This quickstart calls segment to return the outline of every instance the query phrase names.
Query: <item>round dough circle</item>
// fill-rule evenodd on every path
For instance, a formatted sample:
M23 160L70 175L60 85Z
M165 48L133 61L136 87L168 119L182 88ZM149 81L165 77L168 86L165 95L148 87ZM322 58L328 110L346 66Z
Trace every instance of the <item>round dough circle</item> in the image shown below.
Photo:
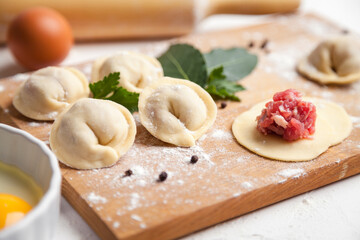
M323 84L347 84L355 81L360 80L360 45L356 40L349 37L337 37L335 38L329 39L322 42L306 57L304 59L300 60L297 66L298 71L303 75L308 78Z
M34 72L30 75L29 79L24 82L16 91L13 100L14 107L21 113L27 117L37 120L54 120L59 113L72 103L81 98L88 97L89 91L88 82L84 74L74 68L66 67L68 68L58 67L47 67Z
M235 120L232 126L233 133L238 142L249 150L261 156L276 160L287 161L307 161L315 158L325 151L330 147L339 143L349 136L352 128L351 119L342 107L332 102L321 99L313 98L303 98L303 100L312 102L316 107L317 114L316 125L316 130L311 139L305 139L289 142L276 135L265 135L259 132L256 128L256 118L261 112L265 105L268 101L258 103L249 110L239 115Z
M122 155L124 155L133 144L136 133L136 125L133 117L129 111L124 107L111 101L86 98L88 99L82 99L76 102L63 112L55 121L51 129L50 138L50 145L52 150L61 162L73 168L82 169L89 169L107 167L116 163Z
M216 119L217 109L216 105L211 96L203 89L198 85L190 81L167 77L163 77L143 90L139 98L139 114L142 125L155 137L165 142L179 146L188 147L195 145L195 141L203 135L212 125Z
M143 54L132 52L124 51L120 53L113 56L97 59L94 63L92 68L92 72L91 81L95 82L99 81L109 74L115 72L120 72L119 86L121 86L132 92L140 93L145 87L155 81L159 78L163 76L163 70L161 65L159 61L155 58Z

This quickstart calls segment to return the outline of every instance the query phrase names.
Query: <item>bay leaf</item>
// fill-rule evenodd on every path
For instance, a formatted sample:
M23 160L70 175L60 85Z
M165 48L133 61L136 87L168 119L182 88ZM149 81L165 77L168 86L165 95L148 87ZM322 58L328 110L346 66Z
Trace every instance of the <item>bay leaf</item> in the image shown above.
M164 70L164 75L166 76L183 79L186 79L196 83L202 87L205 87L207 80L207 73L205 60L202 54L199 50L188 44L175 44L170 46L168 50L158 58Z
M237 81L250 74L257 64L257 56L250 53L244 48L240 48L222 49L218 48L211 51L211 52L203 54L206 62L208 75L210 75L213 70L223 65L223 73L226 77L226 80L233 81Z

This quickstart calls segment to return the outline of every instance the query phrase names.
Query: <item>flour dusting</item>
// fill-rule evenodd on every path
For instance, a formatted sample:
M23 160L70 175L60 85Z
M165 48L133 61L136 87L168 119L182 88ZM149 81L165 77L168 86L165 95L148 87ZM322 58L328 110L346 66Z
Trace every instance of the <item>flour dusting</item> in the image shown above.
M241 186L244 187L244 188L249 190L253 188L253 187L252 183L248 182L245 182L241 183Z
M114 223L113 221L113 226L114 228L118 228L120 225L120 223L116 221Z
M226 131L218 129L214 130L214 131L210 133L210 137L222 140L231 139L233 138L233 136L231 132L230 131Z
M305 172L304 169L298 168L296 169L285 169L277 173L279 175L285 177L291 177L295 178L300 176Z
M142 221L142 219L139 215L133 214L131 216L132 220L133 219L140 222Z
M104 204L108 202L107 199L101 196L97 195L93 192L92 192L88 195L87 200L90 202L94 204L96 204L100 203Z
M29 78L30 74L25 74L22 73L14 75L11 79L12 81L21 82L27 80Z

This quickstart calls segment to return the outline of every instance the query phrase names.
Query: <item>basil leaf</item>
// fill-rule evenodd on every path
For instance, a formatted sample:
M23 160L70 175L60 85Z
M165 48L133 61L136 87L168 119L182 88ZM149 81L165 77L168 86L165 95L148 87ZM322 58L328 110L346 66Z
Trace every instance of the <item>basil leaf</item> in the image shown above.
M226 77L226 80L233 81L237 81L251 73L255 67L257 63L257 56L249 53L246 49L242 48L233 48L229 49L215 49L208 53L204 54L205 62L206 60L207 71L210 76L213 70L223 65L223 73Z
M138 106L139 94L134 92L130 92L126 89L122 87L118 87L110 97L109 97L105 99L110 100L122 105L123 106L127 108L131 113L138 111Z
M235 94L236 92L244 90L245 88L241 85L233 81L226 80L226 77L223 73L223 69L224 70L223 66L219 66L221 67L216 68L210 73L207 87L204 89L208 92L215 98L222 99L227 99L235 101L240 101L240 100Z
M138 103L139 95L138 93L130 92L126 89L118 86L119 81L120 77L120 72L114 72L105 77L101 80L97 82L88 84L94 98L99 99L111 100L127 108L132 113L138 110Z
M163 68L165 76L189 80L196 83L202 87L205 87L207 80L207 73L205 60L203 56L199 50L188 44L176 44L171 46L165 53L158 58Z
M112 92L116 90L119 82L120 77L120 73L118 72L113 72L115 73L111 73L107 76L106 76L100 81L94 83L90 83L89 86L90 89L93 94L93 97L97 99L102 99L104 98Z

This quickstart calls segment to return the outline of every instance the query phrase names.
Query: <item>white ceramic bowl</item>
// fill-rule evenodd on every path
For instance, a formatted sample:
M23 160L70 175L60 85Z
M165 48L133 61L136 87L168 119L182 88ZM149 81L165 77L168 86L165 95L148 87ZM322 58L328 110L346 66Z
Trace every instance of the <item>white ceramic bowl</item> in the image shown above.
M12 165L17 167L32 177L41 188L44 194L40 201L22 220L15 224L0 231L0 240L48 240L52 239L58 218L60 205L60 198L61 176L60 171L56 157L44 143L26 132L9 126L4 124L0 124L0 159L3 163Z

